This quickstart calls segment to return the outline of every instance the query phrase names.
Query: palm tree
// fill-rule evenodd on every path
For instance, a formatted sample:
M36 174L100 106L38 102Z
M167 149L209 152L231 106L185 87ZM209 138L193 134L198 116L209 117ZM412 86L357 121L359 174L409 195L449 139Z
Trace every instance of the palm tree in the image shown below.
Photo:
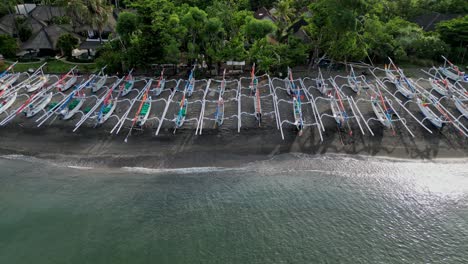
M278 36L279 40L284 37L287 33L286 30L289 26L293 20L295 15L296 10L293 8L291 0L280 0L276 5L276 12L275 14L278 19L277 23L278 29Z

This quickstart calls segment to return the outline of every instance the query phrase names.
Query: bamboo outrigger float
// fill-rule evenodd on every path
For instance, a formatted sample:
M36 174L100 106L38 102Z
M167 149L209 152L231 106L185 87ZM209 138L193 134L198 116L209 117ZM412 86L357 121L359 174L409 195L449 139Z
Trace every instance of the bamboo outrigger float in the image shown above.
M464 72L460 71L459 67L455 65L446 58L447 57L441 56L444 60L444 65L440 67L439 66L439 71L445 76L450 79L456 82L459 81L464 82L468 82L468 75Z
M121 86L121 96L124 97L130 93L133 89L135 81L133 75L132 76L133 68L127 75L124 82Z

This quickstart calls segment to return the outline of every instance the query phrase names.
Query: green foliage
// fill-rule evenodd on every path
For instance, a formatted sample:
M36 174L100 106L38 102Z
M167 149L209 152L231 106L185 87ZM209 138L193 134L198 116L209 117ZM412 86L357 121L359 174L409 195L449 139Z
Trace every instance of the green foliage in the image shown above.
M253 42L257 40L259 40L272 33L276 30L276 27L274 23L268 20L262 20L252 19L246 24L245 29L245 36Z
M18 33L19 39L23 42L27 41L31 36L32 34L32 30L29 26L25 25L20 25L18 29Z
M117 22L116 30L120 35L126 39L128 39L130 35L136 31L137 30L138 22L138 18L136 14L128 12L123 12L119 14L119 16Z
M75 49L78 45L79 42L78 39L73 36L69 34L65 34L60 36L57 42L57 48L59 48L64 56L69 57L71 57L73 49Z
M441 36L444 41L454 46L459 46L464 44L462 43L468 44L468 14L466 16L447 21L439 23L437 26L437 31Z
M11 36L5 35L0 35L0 55L1 53L4 57L9 58L15 57L18 46L16 39L12 38Z
M100 51L100 55L99 56L96 60L96 64L98 68L101 68L107 65L106 71L109 72L113 73L118 72L123 72L122 65L122 57L119 53L112 50L113 49L104 48L104 49Z

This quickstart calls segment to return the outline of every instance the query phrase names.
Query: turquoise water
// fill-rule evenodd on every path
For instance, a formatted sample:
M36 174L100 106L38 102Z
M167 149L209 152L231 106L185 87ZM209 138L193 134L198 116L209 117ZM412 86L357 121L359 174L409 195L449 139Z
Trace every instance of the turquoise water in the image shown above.
M207 168L175 170L152 170L137 168L126 168L113 170L68 168L37 160L14 157L0 159L0 263L468 263L468 167L462 162L412 162L330 156L315 158L299 155L289 155L270 161L251 164L238 169Z

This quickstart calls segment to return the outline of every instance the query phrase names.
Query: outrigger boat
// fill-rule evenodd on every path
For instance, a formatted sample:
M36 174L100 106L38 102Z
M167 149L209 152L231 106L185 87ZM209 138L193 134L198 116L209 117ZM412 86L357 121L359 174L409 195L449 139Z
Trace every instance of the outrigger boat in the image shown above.
M329 94L330 99L330 103L332 114L337 124L339 129L343 128L345 122L347 125L349 130L349 134L351 137L352 133L351 127L349 123L349 117L346 111L343 101L341 97L341 92L334 80L330 78L331 83L335 91L335 95Z
M396 66L390 58L389 57L390 63L389 67L385 64L385 70L387 78L395 85L397 89L402 95L408 99L410 99L414 98L416 90L410 80L406 77L401 69ZM390 65L394 67L395 71L400 75L398 76L394 75L390 68Z
M0 98L0 114L4 113L7 109L8 110L15 101L17 97L17 91L14 91L14 92L6 96L6 98Z
M445 79L439 80L430 78L429 81L433 90L434 90L438 93L443 96L448 96L450 91L450 87L449 82Z
M96 81L91 85L92 89L92 92L95 93L99 91L105 84L107 80L108 76L106 75L102 76L96 76L97 81Z
M225 77L226 71L226 69L224 69L223 74L223 78L219 87L218 88L218 93L221 95L219 96L223 96L225 91L226 83Z
M180 103L180 106L178 114L175 121L175 129L182 127L185 121L188 107L188 102L185 95L185 91L182 99ZM175 134L175 131L174 132Z
M80 110L86 99L85 94L81 91L75 91L73 95L64 103L59 111L60 115L61 115L63 120L67 120L70 119Z
M215 114L215 120L216 124L218 127L222 125L224 120L224 101L221 95L220 94L217 104L217 106Z
M255 64L254 62L251 72L251 82L249 86L249 88L251 91L251 95L256 95L256 93L258 85L258 80L255 75Z
M286 82L287 90L288 95L290 96L295 94L297 89L295 85L291 69L288 66L288 78Z
M261 103L260 90L258 89L256 89L256 94L254 101L255 117L257 121L258 126L261 127L262 117Z
M128 74L124 82L125 83L121 85L121 89L122 91L121 96L125 96L129 94L132 90L134 86L135 81L133 75L132 77L133 68Z
M5 76L5 77L0 80L0 91L5 90L12 86L18 79L20 75L19 73L13 73L15 74L10 74Z
M146 122L147 121L151 111L152 102L152 98L151 97L147 97L143 102L143 104L139 112L136 124L137 126L142 127Z
M439 66L439 71L448 78L454 81L457 81L468 82L468 75L464 72L460 71L459 67L455 65L446 58L447 57L441 56L444 60L444 65L440 67Z
M347 81L349 86L355 93L359 93L359 92L364 86L362 82L363 81L358 80L356 76L353 68L352 65L350 65L351 69L350 76L348 76Z
M425 117L427 119L435 126L438 128L442 128L444 121L433 112L431 108L430 110L430 104L427 103L422 100L418 97L417 99L416 97L416 103L418 106L418 107L422 113Z
M196 64L195 64L192 69L190 74L189 77L186 87L185 91L187 92L187 96L190 97L191 97L195 88L195 76L194 78Z
M379 102L379 100L376 96L372 96L371 99L371 105L377 120L385 127L388 128L392 128L392 116L390 111L391 110L387 108L385 103L381 97Z
M159 96L161 94L165 87L166 80L164 78L164 68L161 72L161 74L158 81L156 85L152 90L153 92L154 90L154 96Z
M325 81L324 79L321 71L319 67L319 74L316 80L316 87L320 92L323 95L329 95L329 94L331 91L331 89Z
M101 125L105 123L110 117L113 113L117 105L117 100L115 99L109 99L108 101L103 103L97 117L97 125Z
M295 120L294 124L299 132L299 136L301 136L303 131L303 125L304 127L302 113L302 109L300 97L299 98L296 94L294 95L293 96L293 102L294 120Z
M59 92L64 92L71 88L76 82L77 81L77 77L74 75L71 76L67 74L67 75L63 80L59 82L56 86ZM65 83L64 84L64 80L66 79L67 79ZM71 78L68 78L69 77Z
M467 119L468 119L468 105L464 102L468 101L468 100L462 101L463 100L455 96L454 101L454 103L458 111Z
M53 94L52 92L48 92L44 94L40 96L41 97L34 102L29 104L24 112L25 116L29 118L33 117L34 116L41 111L43 111L45 107L49 104L52 98Z
M46 75L40 75L42 76L37 76L33 79L27 84L24 86L27 88L27 92L29 93L34 92L43 87L48 81L48 76Z

